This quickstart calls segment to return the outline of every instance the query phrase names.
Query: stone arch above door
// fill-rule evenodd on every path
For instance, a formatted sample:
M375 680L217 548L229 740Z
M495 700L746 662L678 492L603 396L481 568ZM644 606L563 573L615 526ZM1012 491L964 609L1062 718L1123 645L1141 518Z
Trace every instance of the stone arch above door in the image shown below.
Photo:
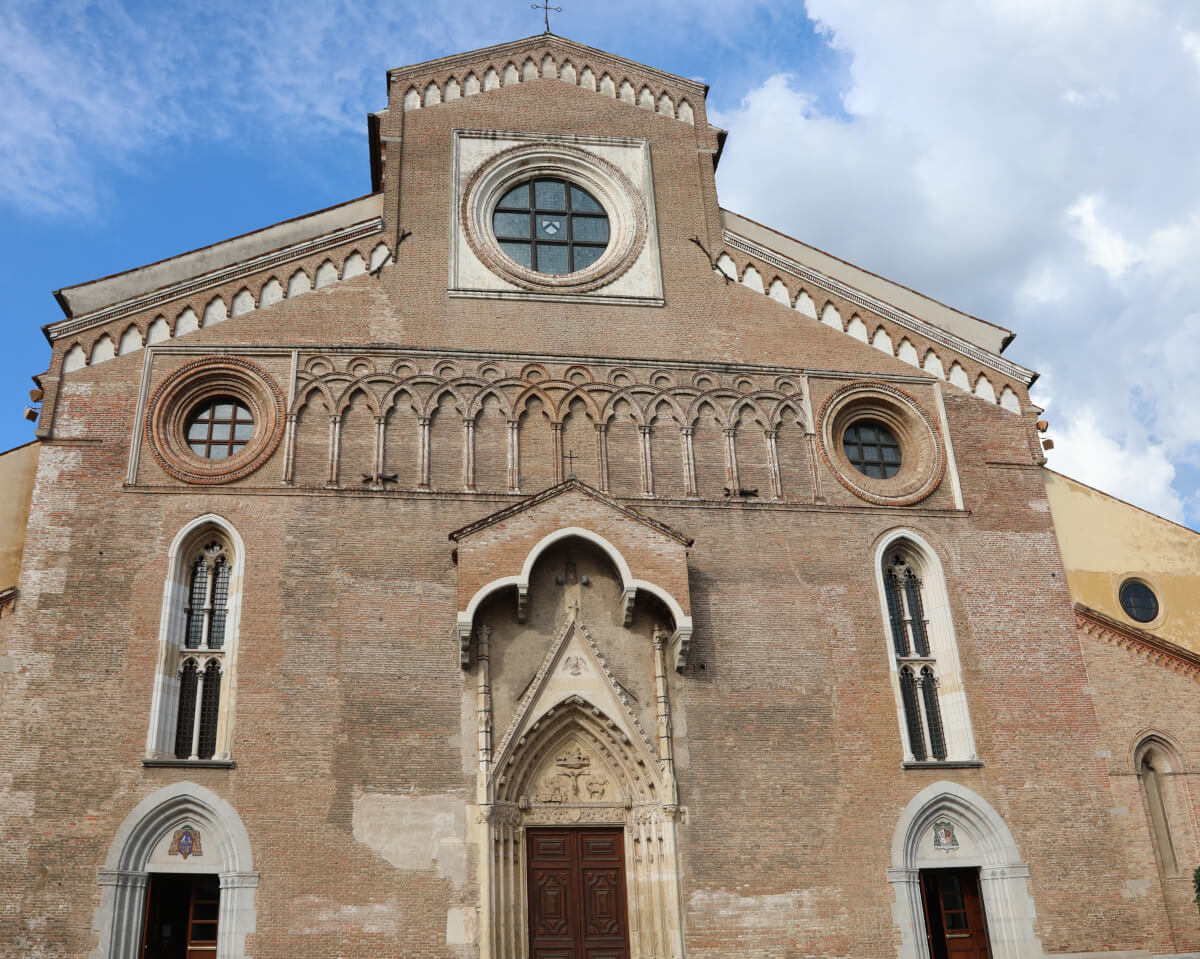
M640 594L651 597L662 605L669 615L674 669L683 670L693 633L686 554L692 539L578 481L569 480L449 534L456 546L459 610L455 627L463 669L469 666L476 619L482 605L498 593L508 590L515 592L517 618L523 623L529 598L530 572L541 555L558 543L571 538L587 542L605 553L620 577L626 623Z
M1029 865L1022 860L1010 829L998 812L981 796L959 784L942 780L925 788L910 801L899 817L892 842L892 864L887 876L896 893L895 913L902 937L899 959L929 959L920 881L921 869L956 867L978 867L992 959L1037 959L1044 954L1032 923L1036 912L1028 890Z
M139 956L149 874L163 872L217 874L221 887L216 959L241 959L245 954L245 938L255 927L254 894L258 884L248 834L234 807L212 791L191 781L168 785L144 799L129 813L114 837L98 880L102 893L93 928L100 940L90 959L134 959Z

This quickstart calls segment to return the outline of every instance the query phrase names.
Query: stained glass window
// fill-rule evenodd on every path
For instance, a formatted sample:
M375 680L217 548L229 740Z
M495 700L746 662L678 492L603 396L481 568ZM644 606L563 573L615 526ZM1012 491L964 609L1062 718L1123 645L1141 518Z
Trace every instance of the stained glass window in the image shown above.
M510 189L500 200L493 215L493 230L503 252L520 265L543 274L560 275L579 271L595 263L606 250L610 238L609 219L603 207L585 190L564 180L555 178L540 178Z
M233 397L223 396L203 401L190 413L186 425L186 440L189 448L193 453L206 459L217 460L227 458L241 451L252 438L254 427L254 419L249 409L239 400Z
M869 477L881 479L893 477L899 472L902 464L902 456L899 444L893 433L883 423L873 420L860 420L847 427L843 439L843 449L848 460L860 472Z

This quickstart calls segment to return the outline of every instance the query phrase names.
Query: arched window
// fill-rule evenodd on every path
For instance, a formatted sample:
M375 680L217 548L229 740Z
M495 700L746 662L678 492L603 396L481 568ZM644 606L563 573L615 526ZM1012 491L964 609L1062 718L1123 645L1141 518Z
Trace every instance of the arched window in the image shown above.
M1157 739L1147 739L1136 752L1137 762L1137 773L1141 786L1151 833L1159 864L1164 876L1177 876L1179 872L1175 840L1171 829L1170 802L1173 784L1170 777L1179 770L1172 762L1169 750Z
M944 580L934 554L913 533L893 536L880 548L878 572L882 604L886 625L906 762L977 762L965 698L955 637Z
M241 579L241 549L236 533L218 517L203 517L181 532L172 546L170 556L171 569L164 593L158 664L147 747L147 761L226 761L230 759L231 676L234 664Z

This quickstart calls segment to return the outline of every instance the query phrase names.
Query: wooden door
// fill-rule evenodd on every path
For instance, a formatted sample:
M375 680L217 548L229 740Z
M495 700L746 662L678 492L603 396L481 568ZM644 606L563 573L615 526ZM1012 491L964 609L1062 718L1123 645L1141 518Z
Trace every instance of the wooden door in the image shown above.
M530 950L530 959L629 959L622 829L531 829L527 831Z
M161 874L152 876L149 884L142 950L143 959L214 959L216 954L219 900L219 885L217 876L181 876Z
M977 869L935 869L922 871L921 876L931 957L935 959L989 959L989 950Z

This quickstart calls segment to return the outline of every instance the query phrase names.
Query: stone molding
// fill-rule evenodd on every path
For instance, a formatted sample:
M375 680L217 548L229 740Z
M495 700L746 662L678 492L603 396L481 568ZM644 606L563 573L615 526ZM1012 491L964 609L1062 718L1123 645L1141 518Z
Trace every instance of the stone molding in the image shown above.
M409 112L502 88L539 80L556 80L695 126L696 112L702 108L707 86L546 33L518 41L388 71L390 104Z
M209 485L234 481L252 473L270 458L284 434L284 397L274 379L259 365L243 357L231 356L212 356L193 361L177 369L163 380L150 396L145 415L145 440L160 467L172 477L190 484ZM232 395L246 403L255 417L252 438L242 450L223 460L207 460L191 452L186 443L186 419L199 402L219 395Z
M841 484L857 496L876 505L893 506L913 505L929 496L939 485L946 469L946 456L932 418L910 394L885 382L865 380L841 386L826 398L817 415L817 440L822 459ZM876 479L859 472L847 459L842 448L842 435L851 422L864 418L878 419L886 423L901 442L902 465L897 475L889 479Z
M519 144L495 154L475 169L462 192L459 223L470 248L488 269L528 291L545 293L590 292L606 286L628 271L644 248L648 230L647 208L635 185L616 166L592 152L564 142ZM587 189L607 212L610 231L609 243L602 257L585 269L562 275L547 275L522 266L504 254L491 229L492 212L501 196L510 188L537 175L560 176Z

